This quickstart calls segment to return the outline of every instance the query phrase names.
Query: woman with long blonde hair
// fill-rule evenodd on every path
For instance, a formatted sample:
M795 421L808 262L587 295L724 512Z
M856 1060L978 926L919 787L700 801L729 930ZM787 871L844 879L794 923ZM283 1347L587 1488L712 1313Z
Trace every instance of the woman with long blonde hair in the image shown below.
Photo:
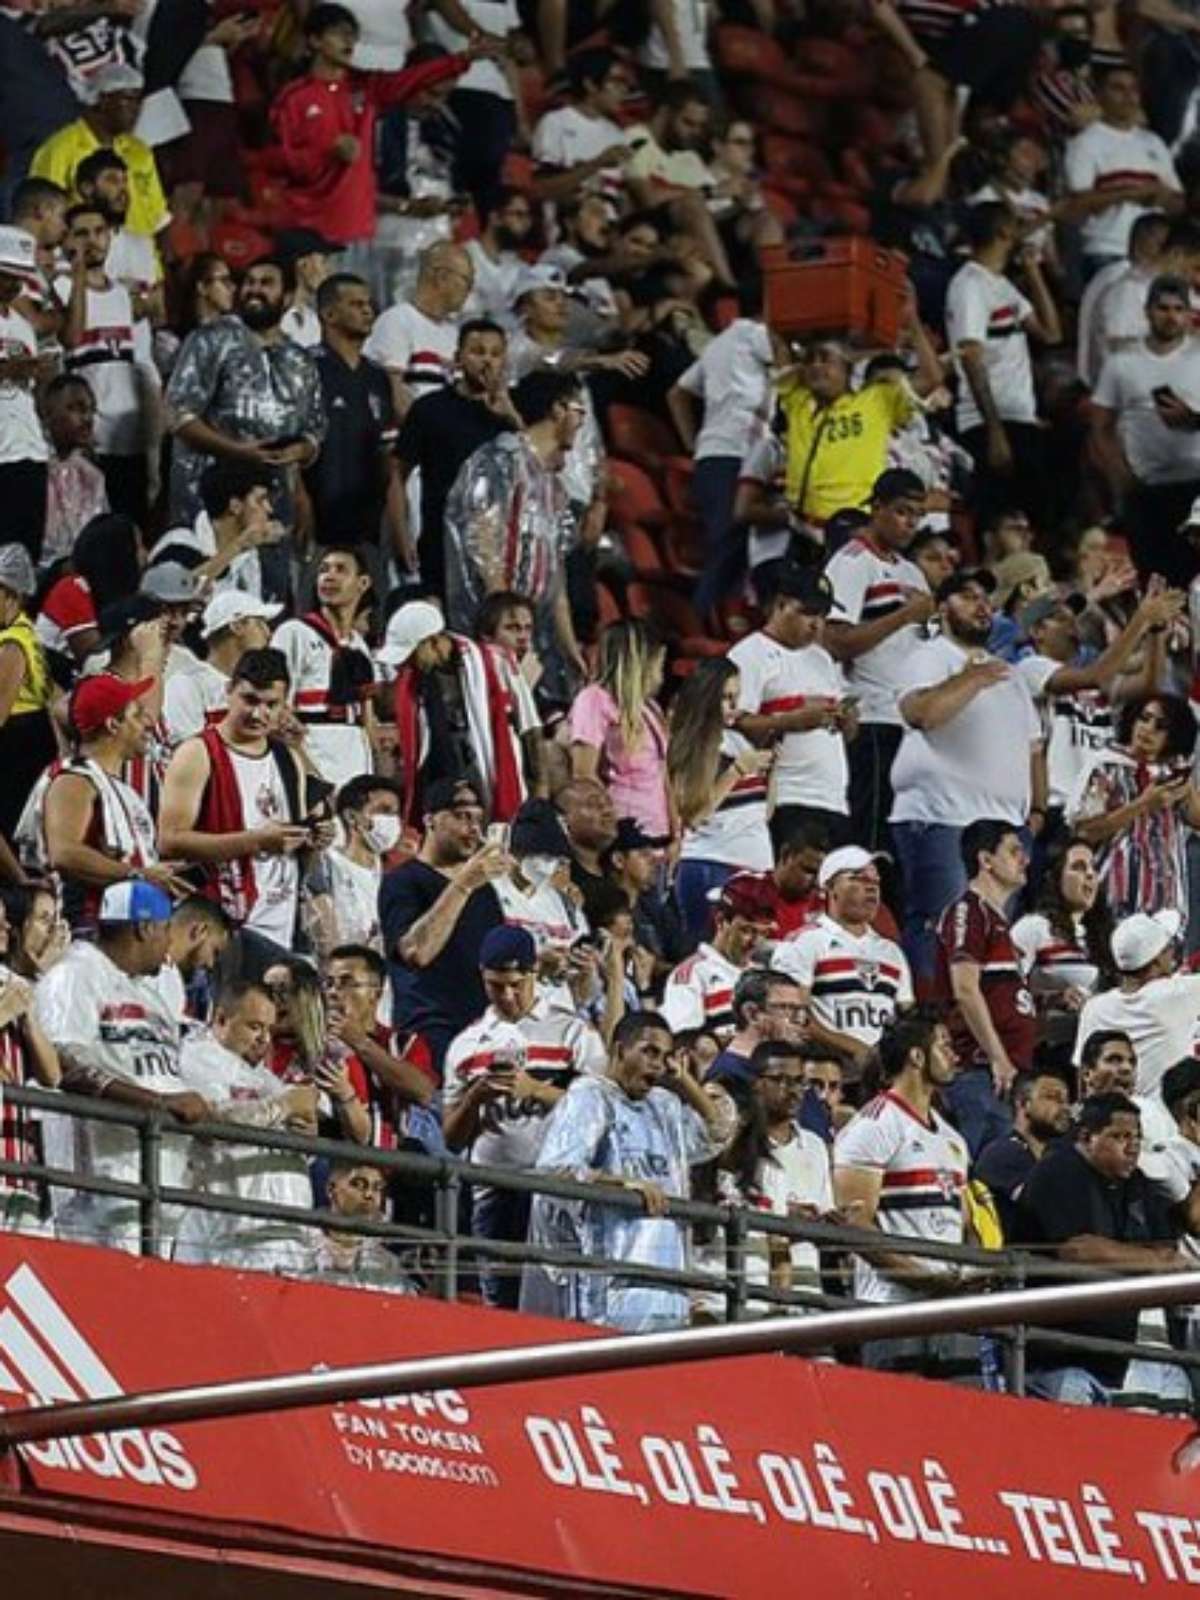
M676 896L689 938L700 939L706 934L711 910L707 896L737 871L770 871L774 862L767 820L768 775L774 752L756 748L732 726L738 712L740 676L736 665L725 657L703 660L680 688L672 709L667 761L668 780L682 838L675 883Z
M666 778L667 722L655 699L662 686L666 649L648 623L635 619L609 625L601 637L598 679L576 698L569 717L572 778L598 778L609 789L618 817L635 819L650 837L669 839L675 832Z

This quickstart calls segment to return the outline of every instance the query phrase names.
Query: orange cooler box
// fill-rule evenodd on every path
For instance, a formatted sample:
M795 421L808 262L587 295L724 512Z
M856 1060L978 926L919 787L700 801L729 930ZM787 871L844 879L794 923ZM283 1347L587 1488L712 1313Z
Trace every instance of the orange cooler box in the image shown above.
M783 335L854 334L872 344L890 346L897 341L908 291L907 258L900 252L884 249L865 237L807 241L801 244L764 252L765 310L767 322Z

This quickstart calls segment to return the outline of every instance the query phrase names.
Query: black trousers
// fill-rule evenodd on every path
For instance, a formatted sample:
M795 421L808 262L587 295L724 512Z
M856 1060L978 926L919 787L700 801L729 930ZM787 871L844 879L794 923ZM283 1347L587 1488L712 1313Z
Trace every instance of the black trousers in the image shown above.
M501 171L516 128L516 113L512 102L490 93L473 90L458 90L451 95L449 105L461 125L453 160L454 180L457 191L469 193L481 214L489 209L500 183Z
M1183 483L1162 485L1138 485L1130 492L1123 509L1133 557L1143 581L1153 572L1160 573L1173 586L1186 588L1200 567L1200 562L1189 540L1179 531L1200 491L1200 479Z
M132 455L97 455L97 462L104 474L111 511L131 517L145 533L148 516L148 466L145 454Z
M978 519L982 524L999 513L1012 509L1024 510L1039 532L1049 532L1050 485L1047 480L1047 431L1033 424L1006 422L1005 429L1013 459L1012 471L996 472L987 462L987 429L981 426L964 431L960 440L975 462L975 506Z
M5 526L4 541L19 543L25 547L35 563L40 559L45 530L47 501L47 467L45 462L18 461L0 465L0 507L3 507Z
M889 822L893 798L890 772L903 735L900 726L864 723L847 749L850 781L851 832L854 843L872 851L891 851Z

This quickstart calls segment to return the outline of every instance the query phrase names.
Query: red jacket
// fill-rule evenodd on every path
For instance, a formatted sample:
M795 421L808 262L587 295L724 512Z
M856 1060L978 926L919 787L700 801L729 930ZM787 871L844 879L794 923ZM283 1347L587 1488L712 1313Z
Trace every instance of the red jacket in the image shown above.
M288 85L272 104L271 120L280 144L287 179L289 222L313 229L337 244L373 237L376 223L375 127L378 114L401 104L438 81L460 76L471 62L466 54L445 57L394 73L352 72L342 81L306 76ZM354 161L346 164L333 153L334 142L347 133L359 141L359 151Z

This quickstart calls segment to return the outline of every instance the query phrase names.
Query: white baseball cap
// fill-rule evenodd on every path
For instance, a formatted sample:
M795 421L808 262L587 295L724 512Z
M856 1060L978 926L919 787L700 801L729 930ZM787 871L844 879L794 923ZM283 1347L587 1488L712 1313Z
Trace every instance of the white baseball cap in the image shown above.
M1167 909L1152 914L1134 913L1117 924L1111 939L1111 950L1116 967L1123 973L1137 972L1148 965L1178 938L1182 923L1181 915L1177 910Z
M540 290L557 290L566 293L569 289L568 279L562 268L550 263L538 263L524 268L517 277L512 294L512 304L516 306L525 295Z
M835 876L845 872L856 872L862 870L879 859L879 853L873 853L854 845L840 848L827 853L820 866L817 879L818 887L822 889L826 888Z
M1182 531L1196 527L1200 527L1200 496L1193 500L1187 516L1179 525L1178 531Z
M220 591L209 601L203 612L201 634L206 639L240 619L256 617L271 621L281 613L282 605L265 602L251 594L228 588Z
M32 234L20 227L6 225L0 227L0 270L22 277L37 276L36 242Z
M375 653L376 660L385 665L398 668L405 664L419 644L446 631L446 621L440 608L432 602L419 600L410 602L400 607L388 622L383 643Z

